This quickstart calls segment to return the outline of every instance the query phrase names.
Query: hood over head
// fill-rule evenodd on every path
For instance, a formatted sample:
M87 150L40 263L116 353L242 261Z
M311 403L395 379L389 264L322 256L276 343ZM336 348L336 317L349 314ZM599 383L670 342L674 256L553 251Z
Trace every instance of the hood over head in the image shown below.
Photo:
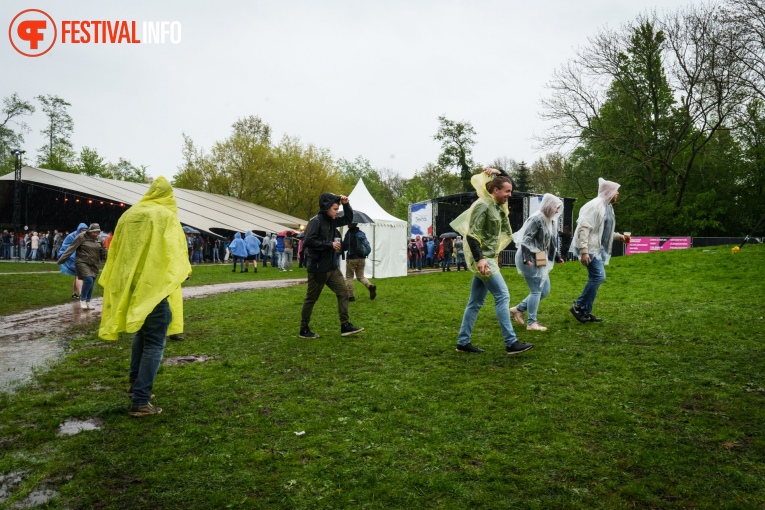
M598 180L599 185L598 192L598 196L608 203L612 201L618 190L620 186L620 184L600 178Z
M160 176L153 181L146 194L142 197L141 201L151 201L163 206L170 210L175 215L177 215L177 204L174 195L173 189L170 183L164 176Z
M335 203L340 203L340 196L332 193L322 193L319 198L319 206L321 212L325 212Z

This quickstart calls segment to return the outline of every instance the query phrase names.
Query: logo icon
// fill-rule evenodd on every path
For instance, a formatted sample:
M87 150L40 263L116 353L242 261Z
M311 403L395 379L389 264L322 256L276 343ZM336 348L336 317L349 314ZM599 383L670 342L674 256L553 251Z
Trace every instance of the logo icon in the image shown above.
M45 54L53 47L57 37L57 29L53 18L43 11L38 9L27 9L15 16L9 27L9 39L15 50L24 56L37 57Z

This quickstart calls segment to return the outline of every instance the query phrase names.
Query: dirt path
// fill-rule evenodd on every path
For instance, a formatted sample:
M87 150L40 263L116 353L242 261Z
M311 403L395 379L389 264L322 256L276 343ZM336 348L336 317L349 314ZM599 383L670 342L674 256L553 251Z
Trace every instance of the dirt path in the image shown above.
M69 303L0 317L0 392L11 392L16 388L30 381L35 369L45 367L48 363L61 357L65 351L68 343L66 331L70 325L92 322L99 318L102 300L98 298L91 301L96 310L80 310L78 301L73 300ZM183 288L184 299L201 298L223 293L286 287L305 283L306 279L291 279L287 280L252 281L187 287Z

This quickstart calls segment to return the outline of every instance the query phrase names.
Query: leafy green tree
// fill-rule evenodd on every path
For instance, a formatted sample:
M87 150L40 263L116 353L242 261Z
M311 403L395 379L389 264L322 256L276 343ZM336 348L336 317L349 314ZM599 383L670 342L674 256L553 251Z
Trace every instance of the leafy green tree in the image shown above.
M342 158L337 161L337 166L341 174L342 189L343 193L350 193L357 184L359 179L363 179L366 186L372 196L382 208L391 213L395 208L396 201L401 192L403 181L400 175L388 169L375 169L368 160L358 155L353 162Z
M96 150L88 147L83 147L78 156L78 161L76 167L77 173L92 176L111 178L111 175L108 163L105 162L104 158L100 156Z
M740 191L736 201L737 211L735 217L741 220L742 225L739 231L748 233L765 213L765 102L760 99L754 99L745 108L736 128L737 139L741 142L744 171L739 173L734 182Z
M472 150L475 143L472 137L477 134L469 122L462 121L458 122L450 120L443 116L438 117L440 125L434 139L441 142L441 153L438 158L438 165L444 169L458 168L460 172L460 178L464 191L472 191L470 180L473 174L471 169L474 165L472 158Z
M308 219L318 213L318 200L320 195L325 192L338 192L341 185L340 180L340 174L329 151L310 144L304 146L297 137L290 137L285 135L274 150L273 161L273 171L280 177L277 181L277 194L273 200L262 204L273 209L305 219Z
M515 182L515 186L514 191L523 192L532 192L531 172L527 165L523 160L517 166L514 173L512 175Z
M13 172L15 168L15 157L11 155L11 150L17 149L21 149L24 141L23 134L29 131L28 127L22 119L27 116L32 115L35 111L35 107L31 102L22 100L16 92L4 98L2 110L0 110L0 173L3 174Z
M38 158L38 165L43 168L67 172L76 172L75 154L71 140L71 136L74 128L73 120L66 109L72 105L56 95L38 95L36 99L42 104L42 109L47 118L46 127L40 131L47 138L47 143L39 149Z
M107 172L109 178L124 181L142 183L146 183L150 181L147 174L147 167L144 166L138 167L134 165L130 161L120 157L117 164L107 164Z
M560 197L570 196L571 192L567 188L566 184L567 174L567 162L565 157L559 152L551 152L540 158L531 165L531 188L540 193L550 193Z

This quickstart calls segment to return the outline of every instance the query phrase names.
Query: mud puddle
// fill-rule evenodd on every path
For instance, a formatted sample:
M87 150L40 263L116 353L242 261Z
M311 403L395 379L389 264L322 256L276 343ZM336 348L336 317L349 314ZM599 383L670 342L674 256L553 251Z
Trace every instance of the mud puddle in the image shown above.
M86 431L99 430L103 424L98 418L91 418L86 420L71 419L67 420L59 426L57 433L59 436L70 435L75 435Z
M101 298L90 301L96 310L81 310L78 301L41 309L26 311L18 314L0 317L0 392L11 393L32 380L35 370L43 369L62 357L68 344L69 339L66 334L68 327L75 324L82 324L99 320L101 307ZM306 279L290 279L286 280L251 281L190 287L183 288L183 299L202 298L224 293L261 289L281 288L304 283Z

